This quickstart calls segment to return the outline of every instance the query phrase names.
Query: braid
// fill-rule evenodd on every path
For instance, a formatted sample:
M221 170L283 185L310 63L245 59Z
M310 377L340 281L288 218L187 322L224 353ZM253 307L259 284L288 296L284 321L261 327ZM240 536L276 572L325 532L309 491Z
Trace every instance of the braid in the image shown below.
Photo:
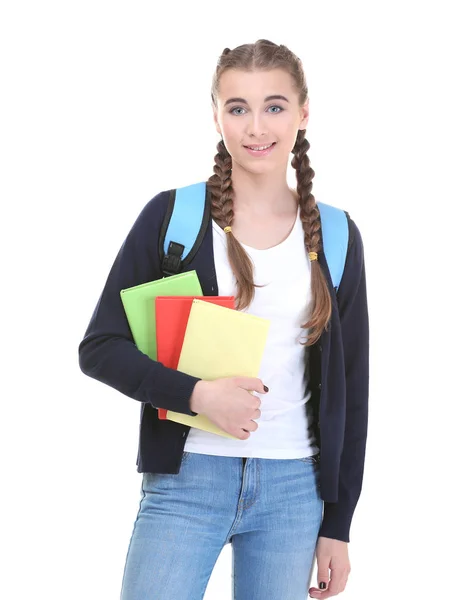
M234 220L234 191L231 178L232 168L232 159L226 148L223 139L217 144L217 153L215 157L214 174L208 179L207 184L211 197L211 211L212 217L220 227L231 226ZM227 249L229 262L237 283L237 293L236 308L240 310L247 307L251 302L254 296L253 264L243 247L231 232L227 236Z
M310 145L305 136L306 130L299 130L295 145L292 151L294 155L291 164L296 171L297 185L300 209L300 216L304 232L305 245L307 252L320 252L322 247L320 213L312 192L312 180L315 174L311 167L307 153ZM311 265L311 287L313 299L313 309L311 317L307 323L302 324L302 328L309 328L309 336L305 345L312 345L318 340L324 329L326 329L331 316L331 300L326 279L317 260L312 260Z
M222 140L221 139L217 145L217 153L215 156L214 174L209 179L207 183L211 192L211 198L212 216L217 223L223 228L232 224L234 218L233 201L234 196L231 176L232 160Z
M305 131L299 131L293 151L294 156L290 165L296 169L297 185L297 190L301 210L300 214L305 236L305 245L308 252L318 252L321 248L320 222L319 213L313 194L311 193L312 187L312 180L315 174L310 165L307 153L310 146L308 141L305 137Z

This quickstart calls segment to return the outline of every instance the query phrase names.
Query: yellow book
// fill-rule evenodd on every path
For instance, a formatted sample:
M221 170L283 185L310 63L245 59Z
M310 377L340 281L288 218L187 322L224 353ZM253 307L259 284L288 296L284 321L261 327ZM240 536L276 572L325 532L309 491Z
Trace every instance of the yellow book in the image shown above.
M193 301L178 365L180 371L205 380L213 380L218 378L242 376L249 377L258 377L270 325L270 320L214 304L195 298ZM167 419L233 439L238 439L218 427L204 415L192 416L167 410Z

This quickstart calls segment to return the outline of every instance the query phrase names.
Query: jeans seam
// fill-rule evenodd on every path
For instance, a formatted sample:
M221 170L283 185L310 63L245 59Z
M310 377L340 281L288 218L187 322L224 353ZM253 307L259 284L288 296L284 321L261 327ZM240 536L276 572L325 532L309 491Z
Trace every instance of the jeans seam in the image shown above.
M259 461L256 460L254 464L255 464L255 470L256 470L254 479L255 485L253 492L253 498L250 504L246 505L243 506L244 511L252 506L253 506L256 501L260 491L260 468Z
M146 496L144 489L144 481L145 473L143 473L141 481L141 492L142 496L139 503L139 509L134 523L126 556L124 566L124 570L122 578L120 597L121 599L123 596L123 594L127 565L131 549L133 539L137 524L142 508L142 504Z

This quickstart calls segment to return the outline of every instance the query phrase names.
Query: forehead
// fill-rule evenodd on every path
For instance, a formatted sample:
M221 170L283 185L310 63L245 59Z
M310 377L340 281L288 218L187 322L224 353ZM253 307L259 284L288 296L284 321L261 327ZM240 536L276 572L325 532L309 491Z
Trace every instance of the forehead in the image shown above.
M292 75L281 69L276 69L265 71L256 71L250 72L233 69L229 69L222 74L219 84L219 100L224 101L231 97L241 97L250 102L263 102L265 97L278 94L286 96L289 100L297 98L297 93L294 89Z

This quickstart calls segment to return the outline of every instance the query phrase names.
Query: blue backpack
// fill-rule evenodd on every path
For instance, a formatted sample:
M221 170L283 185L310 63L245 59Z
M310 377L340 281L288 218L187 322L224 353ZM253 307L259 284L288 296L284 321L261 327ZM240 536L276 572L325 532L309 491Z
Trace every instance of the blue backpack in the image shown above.
M199 248L204 236L211 217L209 193L205 181L172 190L169 205L161 229L159 243L160 259L164 276L175 275L192 260ZM339 287L344 270L349 238L347 215L344 210L319 202L317 204L320 212L323 243L323 247L333 285L336 291Z

